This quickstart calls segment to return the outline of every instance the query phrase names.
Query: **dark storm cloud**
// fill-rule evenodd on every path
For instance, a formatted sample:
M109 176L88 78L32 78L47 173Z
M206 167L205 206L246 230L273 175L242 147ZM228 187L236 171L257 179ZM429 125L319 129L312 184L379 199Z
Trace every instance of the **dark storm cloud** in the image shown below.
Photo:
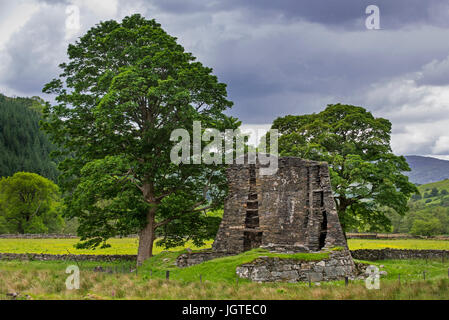
M440 42L436 38L445 38L446 30L423 29L418 32L377 32L365 31L347 34L327 30L314 25L309 25L302 28L279 28L277 32L274 25L271 34L253 35L241 40L233 40L220 42L213 51L214 58L212 65L221 80L228 84L230 97L237 102L232 112L248 122L253 122L256 115L258 123L263 119L271 123L273 110L296 113L305 109L311 111L325 107L324 100L328 103L344 102L351 103L356 95L369 91L371 83L386 82L391 78L413 72L417 72L432 59L446 57L449 50L449 42ZM279 106L279 94L290 97L286 102L282 97L282 106ZM367 106L375 110L381 107L377 105Z
M365 107L376 115L389 118L393 122L394 144L400 153L428 154L445 152L444 146L449 139L446 129L449 125L449 95L444 92L449 83L449 42L447 38L449 27L449 1L431 0L427 1L415 0L318 0L290 1L248 0L204 1L196 0L120 1L117 10L106 10L113 7L109 2L91 1L35 0L46 6L36 14L4 45L5 49L0 54L5 61L0 79L8 88L27 95L38 94L44 84L59 73L57 65L65 60L65 51L67 44L64 26L65 4L77 3L80 7L82 29L80 35L100 20L111 19L120 20L124 15L137 12L157 20L167 32L178 38L180 43L206 65L213 68L220 81L227 84L230 98L235 104L230 113L246 123L271 123L274 118L290 114L302 114L322 111L328 104L341 102ZM371 4L379 6L381 31L374 31L365 29L365 8ZM1 9L10 10L1 2Z
M247 15L253 20L265 21L271 19L276 15L280 14L288 20L304 20L315 23L332 26L339 26L347 28L365 28L364 22L366 17L365 10L369 5L377 5L380 9L382 20L381 26L386 29L397 28L412 24L424 24L438 26L449 26L449 3L445 0L429 0L425 1L419 0L343 0L334 1L324 0L302 0L298 1L284 0L248 0L208 1L202 2L191 0L159 0L151 3L157 6L160 10L180 15L195 12L213 12L235 10L245 10Z

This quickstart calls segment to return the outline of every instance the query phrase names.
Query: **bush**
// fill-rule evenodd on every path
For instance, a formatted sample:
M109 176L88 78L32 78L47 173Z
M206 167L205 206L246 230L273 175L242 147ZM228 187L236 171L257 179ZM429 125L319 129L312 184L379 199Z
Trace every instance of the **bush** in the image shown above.
M430 193L430 197L435 197L439 195L439 192L437 188L436 187L432 188L432 189Z
M422 199L422 198L421 194L420 194L416 193L418 194L413 194L411 198L412 198L413 201L417 201Z
M428 220L423 220L419 219L415 220L412 227L411 232L413 235L430 236L441 234L445 231L444 230L441 224L439 219L435 218L432 218Z

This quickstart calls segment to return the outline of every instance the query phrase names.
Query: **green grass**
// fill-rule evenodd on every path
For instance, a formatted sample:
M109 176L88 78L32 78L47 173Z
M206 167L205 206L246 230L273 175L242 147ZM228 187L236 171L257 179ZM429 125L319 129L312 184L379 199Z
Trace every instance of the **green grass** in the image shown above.
M102 255L108 255L137 254L138 240L137 238L114 238L107 241L112 247L103 249L98 248L94 250L84 249L77 249L73 246L80 241L77 239L0 239L0 253L33 253L56 254L79 254ZM188 244L185 246L194 249L202 249L210 247L213 241L209 241L204 247L197 247L192 244ZM153 249L154 255L166 250L167 249L155 245ZM177 247L169 250L173 251L178 251L184 249L184 247Z
M315 261L328 258L329 254L324 252L322 253L308 253L286 254L275 254L262 249L255 249L238 255L219 258L186 268L176 268L175 261L178 255L186 251L176 252L165 252L151 258L141 267L139 268L139 272L150 276L161 278L165 278L165 272L169 270L171 279L182 281L197 281L201 275L203 279L213 281L222 281L232 283L236 282L236 275L235 271L236 267L242 264L251 262L261 256L276 257L284 259L295 259L305 261Z
M137 271L148 278L165 278L166 271L170 271L170 279L185 282L199 281L201 274L203 280L208 280L214 282L220 282L235 283L236 279L236 275L235 271L236 267L242 264L251 262L261 256L265 256L296 259L301 260L320 260L328 257L327 253L309 253L290 255L277 254L269 253L261 249L255 249L238 255L220 258L204 262L200 264L184 268L179 268L175 266L175 262L178 255L186 251L174 252L165 252L151 258ZM425 270L427 279L437 279L448 278L449 261L433 260L389 260L370 262L372 261L360 261L363 263L378 266L384 265L386 267L381 269L388 272L386 279L396 280L400 274L402 280L418 280L423 278L423 273ZM249 282L248 280L240 279L241 282Z
M115 254L136 254L138 242L137 238L125 238L121 239L111 239L108 241L112 246L111 248L91 250L85 249L77 249L73 246L79 241L76 239L0 239L0 253L35 253L58 254L92 254L100 254L104 255ZM349 239L348 243L350 250L363 249L377 249L386 248L409 249L432 249L449 250L449 241L437 240L414 239L400 240L379 240L357 239ZM210 248L213 241L208 241L204 247L195 247L192 243L185 246L194 249L192 250ZM154 246L154 255L166 250L162 247ZM180 251L185 247L176 247L168 251Z
M432 188L436 188L440 191L443 190L449 191L449 179L445 179L447 180L442 180L440 181L422 185L417 187L422 194L427 191L431 191Z
M443 196L440 194L438 196L432 197L424 198L424 194L426 193L430 193L433 188L437 188L439 192L439 193L443 190L445 190L449 192L449 179L445 179L447 180L444 180L419 186L418 185L418 189L420 193L423 198L414 202L418 203L427 207L428 206L436 206L441 204L441 199L444 198L449 198L449 195ZM431 201L429 202L425 202L430 199Z
M424 249L445 250L449 250L449 241L445 240L438 240L416 239L383 240L359 239L348 239L348 245L351 250L364 249L381 249L385 248L404 249L413 249L420 250Z
M172 299L197 300L210 299L217 300L304 299L449 299L449 281L447 277L449 262L414 260L392 260L370 263L378 266L383 265L381 269L388 272L388 276L381 279L380 290L368 290L363 280L351 281L347 288L343 281L323 282L319 287L314 283L310 289L307 283L251 283L246 280L240 280L238 284L233 280L236 264L253 259L254 257L266 253L255 250L238 256L219 259L183 269L178 269L170 264L180 252L164 252L152 258L150 262L141 267L138 273L119 273L113 274L93 272L92 268L99 264L94 262L85 262L81 264L81 289L69 291L65 287L65 268L74 262L50 261L45 262L33 261L0 261L0 299L7 298L6 293L17 292L22 297L28 296L32 299ZM101 263L102 267L120 268L124 263ZM171 269L170 280L165 280L165 269ZM427 271L426 281L423 280L422 271ZM153 274L149 275L150 266L154 269ZM401 284L397 281L399 273L401 277ZM199 280L200 271L202 275L202 284Z
M134 262L89 262L51 261L0 261L0 300L7 298L6 293L17 292L22 298L41 299L178 299L191 300L214 299L226 300L253 299L449 299L448 276L449 260L444 263L440 260L391 260L371 262L365 262L379 267L388 273L386 277L381 277L381 290L368 290L363 280L353 281L346 288L343 281L322 282L318 287L315 283L310 289L307 283L255 283L240 278L237 285L235 270L236 266L252 261L261 256L266 256L304 260L319 260L327 257L328 253L278 254L270 253L262 249L255 249L235 256L219 258L186 268L176 268L175 261L178 255L186 252L185 250L161 252L150 259L134 273L128 271L134 267ZM65 287L66 267L77 263L81 271L81 289L69 291ZM399 243L403 246L410 245L410 240L355 240L375 244L376 248L381 245L377 242ZM117 274L93 272L93 268L99 265L108 270L119 270ZM170 271L170 280L165 280L166 271ZM426 271L426 281L423 280L423 271ZM401 284L397 283L400 274Z

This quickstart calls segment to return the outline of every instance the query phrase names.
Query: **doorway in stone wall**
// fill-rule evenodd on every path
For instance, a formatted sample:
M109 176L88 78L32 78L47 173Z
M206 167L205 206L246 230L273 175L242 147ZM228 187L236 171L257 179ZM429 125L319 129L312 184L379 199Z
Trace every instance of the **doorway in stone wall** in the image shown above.
M322 210L322 221L320 226L319 245L319 249L321 250L325 245L327 234L327 214L325 210Z
M249 169L249 187L248 198L246 206L245 229L244 233L243 246L245 251L260 247L262 241L262 237L263 233L259 229L260 225L259 221L259 217L258 196L256 186L256 169L254 164L250 164Z

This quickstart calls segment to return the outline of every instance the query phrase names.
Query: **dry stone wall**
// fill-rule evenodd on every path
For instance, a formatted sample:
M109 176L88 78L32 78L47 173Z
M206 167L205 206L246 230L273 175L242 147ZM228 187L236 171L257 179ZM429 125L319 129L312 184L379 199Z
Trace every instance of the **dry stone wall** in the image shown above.
M28 254L4 253L0 253L0 260L10 260L47 261L58 261L56 260L65 261L107 261L111 262L116 261L135 261L137 256L135 255L81 255L67 254L63 255L41 254L30 253Z
M387 248L385 249L361 249L350 251L354 259L371 261L384 260L419 259L445 259L449 260L449 250L429 250L395 249L391 249Z
M188 267L194 265L199 264L206 261L222 257L229 255L228 254L221 252L206 251L202 252L194 252L190 253L182 254L178 257L176 261L176 265L181 268Z
M348 250L334 251L329 254L329 258L318 261L301 261L294 259L287 259L275 257L261 257L250 263L237 267L236 272L239 277L249 279L255 282L300 282L309 281L314 282L340 280L346 277L353 277L356 272L356 267Z

